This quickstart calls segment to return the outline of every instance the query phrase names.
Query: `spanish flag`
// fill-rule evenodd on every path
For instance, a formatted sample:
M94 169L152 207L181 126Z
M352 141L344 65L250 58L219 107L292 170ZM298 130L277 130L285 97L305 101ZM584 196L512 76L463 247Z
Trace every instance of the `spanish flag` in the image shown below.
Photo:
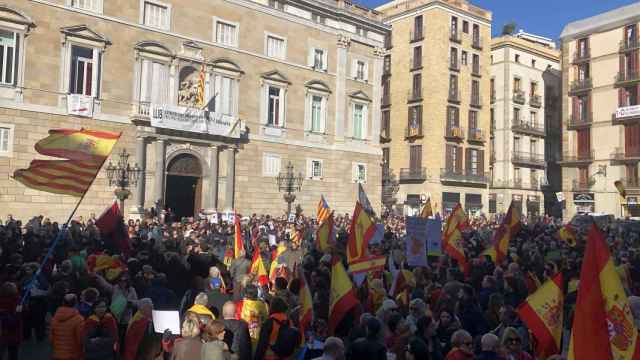
M535 292L528 297L525 302L519 306L518 311L520 317L533 334L536 339L536 355L542 358L549 357L556 354L560 354L562 350L561 343L563 324L563 306L564 302L562 273L558 273L555 277L547 281Z
M575 229L568 223L562 227L557 233L558 238L561 240L566 242L569 246L574 247L576 246L577 242L577 235Z
M278 267L284 264L284 261L281 261L281 256L287 249L286 245L281 242L277 247L275 251L272 256L272 260L270 265L269 278L270 281L275 281L275 278L278 277Z
M376 230L376 227L371 218L363 208L360 202L356 202L349 233L347 248L347 259L349 264L355 261L360 260L368 255L368 246L369 242L374 235Z
M433 216L433 212L431 204L431 200L432 199L428 198L426 203L421 212L420 217L424 218L428 218L432 216Z
M304 334L306 329L310 328L313 320L313 305L311 293L303 272L300 268L299 273L300 285L299 298L299 302L301 307L299 315L299 324L302 335L303 333L302 339L304 342Z
M321 198L318 205L317 212L317 220L319 224L323 223L325 221L329 218L330 212L330 208L323 195L321 195Z
M616 270L604 237L596 225L592 224L589 234L580 274L580 280L569 348L568 360L633 360L639 330L635 327L628 300Z
M352 309L360 303L357 298L353 288L353 284L347 274L346 270L338 257L334 255L333 259L330 290L330 296L329 319L328 323L329 329L329 333L333 335L337 327L346 314Z
M336 236L335 233L333 213L330 213L326 220L321 223L316 232L316 246L319 251L324 252L329 252L331 248L335 243Z
M235 229L234 234L234 258L236 259L242 256L242 252L244 252L245 251L244 244L240 222L239 218L235 212L234 213L234 225Z
M69 129L53 129L49 131L49 136L39 141L35 145L35 149L39 154L72 160L96 162L102 163L110 154L113 148L120 137L121 133L88 130L84 129L77 130Z
M458 261L459 266L466 269L467 262L463 244L462 231L467 225L467 217L464 211L459 203L447 219L443 235L443 251Z
M520 212L511 204L503 221L499 228L494 232L493 241L493 245L482 253L482 255L489 255L496 264L502 263L507 254L510 240L520 229L521 225L520 220Z
M269 280L265 265L264 265L258 246L254 251L252 262L250 268L250 272L257 275L258 281L261 286L267 285Z

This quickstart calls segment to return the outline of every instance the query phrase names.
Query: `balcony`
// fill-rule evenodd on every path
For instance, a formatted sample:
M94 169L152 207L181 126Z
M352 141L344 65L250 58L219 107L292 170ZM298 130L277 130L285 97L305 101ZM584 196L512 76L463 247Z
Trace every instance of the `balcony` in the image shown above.
M388 50L392 49L393 46L391 36L389 35L387 36L385 36L384 43L384 47L387 51Z
M483 133L482 129L476 128L469 128L468 135L468 141L471 142L483 143L486 141L484 131Z
M424 33L422 29L416 29L418 30L411 31L410 34L410 43L421 41L424 39Z
M386 107L391 105L391 99L390 94L386 94L382 96L381 102L381 106Z
M586 128L592 125L593 119L592 114L590 111L589 113L585 113L580 116L572 114L570 118L568 119L567 124L567 130L577 130L581 129Z
M460 35L458 31L452 29L450 33L450 41L460 44L461 43L461 39Z
M491 104L495 103L496 99L496 92L494 91L493 90L490 94L490 102Z
M527 135L534 136L545 137L545 128L542 126L518 119L513 119L511 128L513 132L523 133Z
M595 184L595 180L589 179L588 181L582 180L573 180L572 183L571 191L576 192L584 192L589 191L591 187Z
M470 102L470 106L477 108L482 108L482 98L480 95L476 94L472 94Z
M574 54L572 64L577 64L589 61L590 59L590 50L587 46L587 48L585 48L581 51L576 51Z
M640 105L633 105L631 106L627 106L618 108L617 111L612 114L612 125L631 125L637 123L640 118Z
M482 40L478 37L473 37L471 47L478 50L482 50L483 48Z
M591 78L583 78L585 79L580 79L572 81L570 85L569 94L573 95L588 91L593 87L592 80Z
M149 118L150 114L150 112L151 102L140 101L135 107L135 112L134 114L138 117L145 118Z
M632 164L640 162L640 149L626 149L622 147L618 147L611 153L610 160L612 165L621 165Z
M417 127L409 127L405 128L405 140L412 140L424 137L422 129L422 125Z
M471 75L475 77L481 77L481 68L479 64L472 64Z
M451 127L447 127L445 134L445 138L452 141L460 141L464 140L464 128L457 126L453 126Z
M630 51L640 48L640 39L636 37L637 38L626 39L621 41L620 44L620 52L624 53Z
M622 179L622 182L626 190L639 190L640 188L640 179L632 179L626 178L628 179Z
M543 154L527 153L526 152L514 151L512 154L512 163L515 165L519 165L527 167L531 167L542 168L546 167L546 163Z
M427 179L426 170L425 166L418 168L400 168L400 175L399 180L402 182L423 182Z
M390 130L388 127L384 127L381 129L380 136L380 143L387 143L391 141L391 137Z
M583 152L574 153L564 153L562 159L558 162L561 166L570 167L584 166L589 164L593 162L595 157L593 148L591 150Z
M495 151L492 150L490 153L490 164L494 164L496 161L496 156Z
M529 103L531 107L533 107L540 108L542 105L542 100L540 95L532 94L530 97Z
M441 182L452 182L485 185L489 183L490 176L488 172L484 173L474 173L470 170L464 171L462 169L446 168L441 168L440 177Z
M640 71L636 70L627 70L625 71L619 71L615 79L615 86L620 87L630 85L640 81Z
M422 62L422 58L420 57L414 57L416 58L411 58L409 62L410 71L414 71L419 70L423 68Z
M538 179L532 177L531 179L530 177L529 187L530 189L535 190L539 190L540 188L540 183Z
M449 60L449 69L452 71L460 72L460 64L457 59L451 58Z
M448 96L448 101L452 103L459 104L460 104L460 95L458 90L457 89L455 90L450 90Z
M526 189L539 190L539 180L532 178L528 186L524 184L522 178L515 178L508 180L493 180L491 184L491 188L498 189Z
M526 101L525 95L524 91L520 90L514 90L513 95L513 102L519 104L524 105Z
M423 100L422 93L422 89L420 88L414 88L416 89L409 90L407 93L407 103L418 102Z

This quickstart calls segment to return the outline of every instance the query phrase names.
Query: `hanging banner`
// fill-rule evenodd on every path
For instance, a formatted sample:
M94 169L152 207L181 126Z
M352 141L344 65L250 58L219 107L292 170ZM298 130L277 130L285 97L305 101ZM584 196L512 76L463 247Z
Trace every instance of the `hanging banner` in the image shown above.
M67 97L67 110L68 114L73 115L87 117L93 117L94 98L90 96L83 95L77 94L68 94Z
M428 219L426 226L427 248L427 254L430 256L439 256L443 255L442 248L442 219Z
M151 104L150 109L150 117L151 125L156 127L215 135L234 138L240 138L240 124L236 124L236 119L232 117L221 114L199 109L165 104Z
M427 250L426 246L427 234L427 222L429 219L413 216L409 217L406 217L406 228L407 234L405 240L407 264L410 266L427 266Z

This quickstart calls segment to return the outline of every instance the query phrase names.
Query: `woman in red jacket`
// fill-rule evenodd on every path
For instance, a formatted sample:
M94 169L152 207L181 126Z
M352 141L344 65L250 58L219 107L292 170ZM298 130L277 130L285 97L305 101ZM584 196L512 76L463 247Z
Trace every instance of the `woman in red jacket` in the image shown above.
M84 329L84 333L87 340L90 343L92 339L90 337L95 334L99 329L100 337L105 338L110 337L113 341L113 347L112 351L119 352L120 344L119 345L118 327L115 319L107 310L107 305L105 300L98 300L93 306L92 314L85 320Z

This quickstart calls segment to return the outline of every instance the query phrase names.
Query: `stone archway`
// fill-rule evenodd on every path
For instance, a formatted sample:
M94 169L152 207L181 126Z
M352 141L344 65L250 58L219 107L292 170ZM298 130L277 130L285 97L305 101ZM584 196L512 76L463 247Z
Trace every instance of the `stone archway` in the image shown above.
M166 207L171 209L175 216L176 222L183 217L190 217L195 215L201 207L202 189L202 179L203 173L201 161L194 155L186 152L177 154L170 159L167 166L166 177L166 187L165 191Z

